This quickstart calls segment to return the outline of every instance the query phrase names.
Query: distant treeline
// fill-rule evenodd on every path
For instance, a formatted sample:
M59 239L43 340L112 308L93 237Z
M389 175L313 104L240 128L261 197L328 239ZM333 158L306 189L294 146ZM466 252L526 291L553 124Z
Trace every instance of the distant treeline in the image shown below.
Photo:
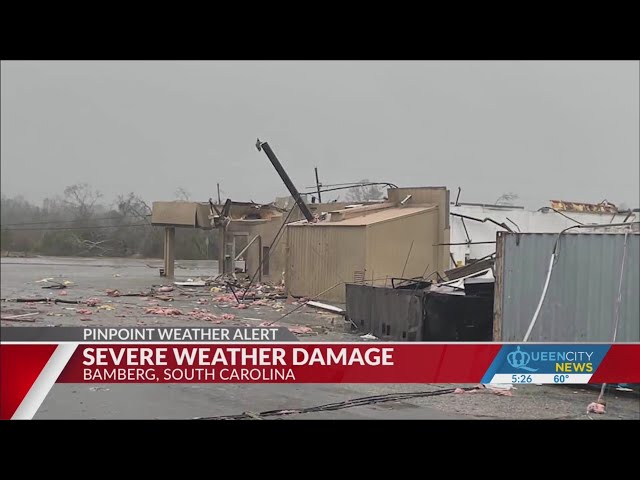
M102 201L102 195L85 183L68 186L61 195L43 201L41 206L34 205L21 196L10 198L2 194L0 206L0 247L4 254L33 254L63 256L100 256L121 257L136 256L161 258L163 254L163 228L151 226L151 207L134 193L119 195L113 203L107 204ZM216 237L212 231L176 228L176 259L217 259ZM186 199L184 189L178 189L181 199Z

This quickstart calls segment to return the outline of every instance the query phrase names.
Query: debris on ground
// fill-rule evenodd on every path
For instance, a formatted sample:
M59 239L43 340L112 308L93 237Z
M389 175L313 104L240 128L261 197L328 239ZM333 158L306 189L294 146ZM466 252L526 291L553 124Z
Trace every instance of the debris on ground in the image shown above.
M25 322L35 322L36 320L32 318L26 318L35 315L37 315L41 312L32 312L34 313L30 313L8 316L4 317L0 317L0 320L4 321Z
M76 313L83 315L89 315L93 314L93 312L92 310L84 309L75 309Z
M287 326L286 328L293 333L298 334L305 334L314 333L313 329L309 327L303 326Z
M80 318L80 321L91 321L92 319L87 317L84 317Z
M512 391L516 388L509 384L480 384L471 389L467 389L457 388L454 390L454 394L461 394L484 393L491 393L500 396L513 396Z
M293 333L300 334L304 334L315 333L313 329L309 327L300 325L285 325L273 322L264 321L258 325L261 327L273 327L286 328Z
M236 318L235 315L226 313L222 315L222 319L225 320L234 320Z
M214 297L213 301L217 302L218 303L236 303L235 298L230 294L221 294L223 295L218 295Z
M170 307L149 307L151 308L146 308L145 312L146 314L163 315L182 315L182 313L179 309Z
M267 301L263 299L259 299L261 300L254 300L252 303L253 306L270 306L270 303Z
M103 310L110 311L115 310L116 307L107 304L103 304L103 305L98 306L98 310Z
M58 292L58 295L62 296L66 296L68 294L66 290L60 290L62 291Z
M195 308L195 309L186 314L190 317L198 320L202 320L211 322L215 324L218 324L222 323L222 317L218 316L207 311Z
M601 414L605 414L606 412L605 408L605 404L600 403L596 402L591 402L587 407L587 414L592 413Z
M173 297L161 295L154 295L154 298L157 299L164 301L169 301L173 299Z
M157 290L160 292L170 292L174 290L174 287L170 286L162 286Z
M363 339L366 340L377 340L378 338L370 333L366 333L368 334L362 335L359 337Z
M106 292L108 296L114 297L118 297L120 296L120 292L116 289L107 289Z
M305 304L308 306L328 311L342 315L345 315L345 310L335 306L319 302L313 301L309 301Z
M248 309L248 305L246 304L239 304L235 306L235 308L240 309Z
M204 287L207 285L205 281L200 281L186 280L188 281L176 282L172 282L177 286L185 286L200 287Z
M101 301L101 300L97 298L94 297L87 299L86 302L85 302L87 306L95 306L102 302Z

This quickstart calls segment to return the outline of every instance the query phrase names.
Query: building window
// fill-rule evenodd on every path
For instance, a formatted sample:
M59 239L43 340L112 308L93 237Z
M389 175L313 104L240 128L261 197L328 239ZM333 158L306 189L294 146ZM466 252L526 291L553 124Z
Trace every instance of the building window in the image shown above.
M270 247L264 245L262 255L263 256L262 261L262 271L263 275L269 275L269 257Z

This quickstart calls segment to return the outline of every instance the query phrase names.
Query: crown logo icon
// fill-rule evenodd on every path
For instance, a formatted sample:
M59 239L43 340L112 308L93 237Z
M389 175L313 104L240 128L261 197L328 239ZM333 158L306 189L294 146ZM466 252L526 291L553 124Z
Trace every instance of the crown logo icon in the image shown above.
M507 360L510 366L514 368L534 372L539 369L533 369L527 366L531 359L531 357L529 353L522 351L520 346L517 346L517 349L507 355Z

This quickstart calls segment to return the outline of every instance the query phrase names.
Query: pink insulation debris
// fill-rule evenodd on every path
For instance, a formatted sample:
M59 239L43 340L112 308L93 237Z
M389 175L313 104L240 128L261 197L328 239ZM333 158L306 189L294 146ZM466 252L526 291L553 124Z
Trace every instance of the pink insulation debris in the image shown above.
M233 320L235 319L235 315L231 314L228 314L226 313L222 315L222 318L225 320Z
M226 294L228 295L219 295L214 298L213 301L220 303L225 303L236 302L234 297L232 296L234 295L230 295Z
M89 315L93 314L93 311L86 309L76 309L76 313L83 315Z
M169 307L150 307L145 310L146 315L147 314L162 315L182 315L181 311L175 308Z
M293 333L300 334L304 334L313 333L313 331L310 327L302 326L288 326L287 329Z
M268 306L270 305L269 302L268 302L264 300L257 300L252 302L252 305L257 306Z
M106 292L108 296L117 297L121 296L120 295L120 292L116 289L107 289Z
M163 286L158 289L159 292L170 292L174 290L174 287L170 286Z
M222 318L211 313L199 309L195 309L187 314L192 318L199 320L208 321L213 323L218 324L222 323Z
M58 294L58 295L62 296L66 296L68 294L66 290L60 290Z
M606 413L605 409L605 405L595 402L591 402L587 407L587 413L605 414Z
M96 298L90 298L85 301L87 306L95 306L99 304L100 303L100 299Z
M235 306L235 308L240 309L247 309L248 307L248 305L244 304L239 304Z

